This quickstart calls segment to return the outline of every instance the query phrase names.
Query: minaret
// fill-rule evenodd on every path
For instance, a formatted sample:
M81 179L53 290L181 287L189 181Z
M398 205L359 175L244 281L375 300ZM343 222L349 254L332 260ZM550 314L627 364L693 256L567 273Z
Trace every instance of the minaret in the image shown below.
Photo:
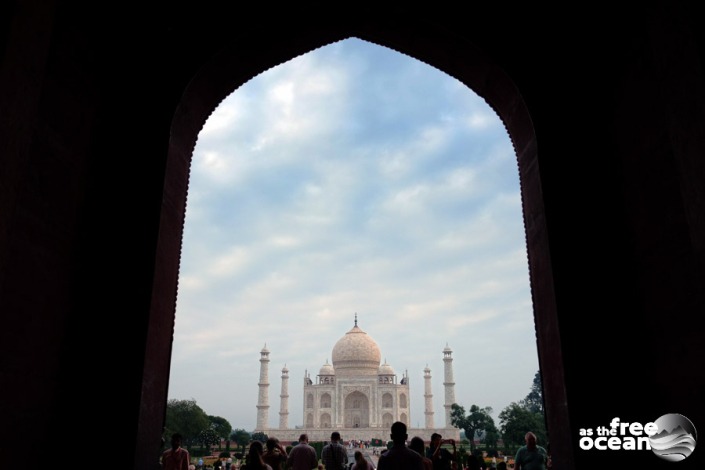
M279 429L288 429L288 397L289 399L288 390L288 374L289 370L287 369L286 364L282 370L281 380L280 409L279 415L280 413Z
M443 351L444 371L445 402L444 406L445 410L445 427L449 428L453 427L451 421L451 409L453 404L456 403L455 398L453 373L452 364L452 351L447 344Z
M259 389L257 409L257 430L265 430L268 426L268 413L269 405L268 394L269 382L268 380L269 352L265 344L260 353L260 370Z
M425 400L425 426L428 430L434 428L434 418L433 405L432 400L433 396L432 392L431 375L428 364L424 370L425 392L424 396Z

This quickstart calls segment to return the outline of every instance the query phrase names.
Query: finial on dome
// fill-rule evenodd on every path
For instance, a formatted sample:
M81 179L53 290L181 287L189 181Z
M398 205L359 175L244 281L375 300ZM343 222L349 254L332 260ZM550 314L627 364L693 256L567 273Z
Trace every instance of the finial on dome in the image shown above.
M355 313L355 317L354 326L357 327L357 313Z

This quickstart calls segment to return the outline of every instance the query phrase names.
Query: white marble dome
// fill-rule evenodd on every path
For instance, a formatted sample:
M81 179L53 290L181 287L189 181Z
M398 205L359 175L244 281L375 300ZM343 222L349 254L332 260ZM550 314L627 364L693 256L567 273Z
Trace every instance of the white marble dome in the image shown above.
M383 363L379 368L378 373L380 375L395 375L395 373L391 365L388 364L385 359L384 365Z
M332 360L335 371L338 376L345 375L377 375L381 359L381 354L378 344L367 334L356 325L344 335L335 345L332 351Z
M324 376L335 375L335 371L332 365L328 363L328 361L326 361L326 363L321 367L319 371L319 375Z

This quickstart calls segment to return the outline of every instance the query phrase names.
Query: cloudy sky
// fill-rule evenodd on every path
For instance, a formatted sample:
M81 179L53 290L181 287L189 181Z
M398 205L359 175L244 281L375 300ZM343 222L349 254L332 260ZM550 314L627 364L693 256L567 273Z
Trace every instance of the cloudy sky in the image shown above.
M504 407L527 396L538 366L516 157L507 133L494 111L469 88L441 71L399 53L356 39L349 39L319 49L264 72L236 90L214 112L200 134L192 162L180 272L169 393L170 399L194 399L207 414L225 417L233 427L252 431L256 425L260 350L266 345L270 352L269 426L278 427L281 368L289 368L289 427L303 424L303 376L308 370L313 380L337 341L353 327L356 312L359 326L377 342L385 359L400 378L406 372L410 378L411 427L424 426L423 369L429 365L433 383L435 425L443 426L443 350L446 344L453 350L456 401L467 409L472 405L493 407L495 421Z

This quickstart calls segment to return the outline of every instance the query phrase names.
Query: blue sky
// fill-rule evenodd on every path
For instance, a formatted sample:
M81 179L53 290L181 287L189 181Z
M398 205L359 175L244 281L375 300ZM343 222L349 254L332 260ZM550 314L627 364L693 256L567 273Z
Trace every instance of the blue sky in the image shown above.
M289 426L303 424L303 377L307 369L313 378L330 356L333 346L352 326L357 312L359 326L374 339L399 378L407 371L410 379L411 427L424 426L423 368L431 368L436 426L444 425L442 352L447 343L453 351L456 401L464 406L492 406L495 421L504 407L527 396L538 366L516 156L502 122L480 96L447 74L400 53L356 39L348 39L305 54L260 74L235 91L214 111L199 136L192 160L178 291L169 398L194 400L209 414L226 418L234 428L255 429L260 351L265 344L270 351L269 426L278 427L281 367L289 368Z

